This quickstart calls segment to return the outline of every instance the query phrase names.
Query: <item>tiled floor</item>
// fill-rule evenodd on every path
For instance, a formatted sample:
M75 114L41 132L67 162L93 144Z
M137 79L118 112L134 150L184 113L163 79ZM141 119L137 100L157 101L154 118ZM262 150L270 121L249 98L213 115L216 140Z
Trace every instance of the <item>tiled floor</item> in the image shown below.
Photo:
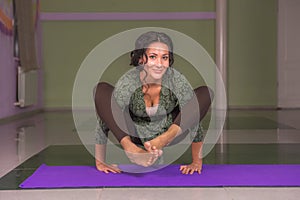
M45 163L57 165L68 165L93 164L93 158L82 145L74 125L71 112L49 112L38 114L24 119L0 124L0 200L13 199L86 199L108 200L119 199L143 199L147 200L166 199L204 199L217 200L238 199L267 199L298 199L300 195L300 188L288 187L278 187L274 188L268 187L229 187L207 188L108 188L86 189L62 189L40 190L23 190L17 187L26 177L30 176L41 163ZM270 163L274 164L285 163L291 164L300 162L300 110L258 111L236 111L227 112L227 119L221 140L203 161L210 164L229 163L239 164L244 163L251 164ZM189 154L185 154L175 162L184 162L190 159Z

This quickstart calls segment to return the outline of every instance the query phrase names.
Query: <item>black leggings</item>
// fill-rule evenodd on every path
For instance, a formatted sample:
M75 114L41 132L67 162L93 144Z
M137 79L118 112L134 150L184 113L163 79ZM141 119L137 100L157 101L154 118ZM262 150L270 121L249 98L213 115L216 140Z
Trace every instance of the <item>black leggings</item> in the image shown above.
M135 129L130 116L129 112L123 112L116 102L112 96L114 88L113 86L109 84L104 82L97 83L97 85L94 97L95 101L96 112L100 118L112 132L119 142L126 136L131 136L135 133ZM206 86L201 86L194 90L195 94L193 98L185 105L181 108L182 112L178 112L174 119L173 123L179 126L183 132L194 126L202 120L208 111L212 101L213 97L213 92ZM199 106L199 110L195 108L196 102ZM182 116L182 114L187 114L188 112L188 116ZM138 136L134 134L134 136L138 138ZM199 111L201 111L199 116Z

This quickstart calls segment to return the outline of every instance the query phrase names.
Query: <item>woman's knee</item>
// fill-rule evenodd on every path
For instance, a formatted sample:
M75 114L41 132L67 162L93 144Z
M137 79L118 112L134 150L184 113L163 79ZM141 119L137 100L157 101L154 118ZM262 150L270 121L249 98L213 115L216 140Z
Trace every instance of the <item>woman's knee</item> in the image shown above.
M114 87L108 83L106 82L99 82L96 87L96 92L102 91L107 92L105 91L110 91L111 90L112 91Z
M212 89L210 87L206 86L201 86L199 87L194 90L196 95L198 99L206 99L211 101L209 102L212 102L214 97L214 93Z
M108 83L104 82L99 82L94 89L94 97L96 97L96 98L100 96L109 95L109 97L112 93L114 89L114 87Z

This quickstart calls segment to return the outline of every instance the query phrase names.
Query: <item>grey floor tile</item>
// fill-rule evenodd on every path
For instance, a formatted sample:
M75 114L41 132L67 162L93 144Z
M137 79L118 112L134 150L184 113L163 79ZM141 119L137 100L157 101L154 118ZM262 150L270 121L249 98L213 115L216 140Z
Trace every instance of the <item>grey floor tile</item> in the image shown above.
M165 199L180 200L186 199L187 200L229 200L227 192L222 188L105 188L102 192L100 200L117 200L121 199L132 200L161 200Z
M229 195L231 199L236 200L254 200L252 199L259 200L298 200L300 196L300 188L285 188L281 187L271 188L244 188L240 187L242 188L225 188Z
M53 189L51 190L12 190L0 191L0 199L3 200L99 200L101 197L102 189L57 189Z

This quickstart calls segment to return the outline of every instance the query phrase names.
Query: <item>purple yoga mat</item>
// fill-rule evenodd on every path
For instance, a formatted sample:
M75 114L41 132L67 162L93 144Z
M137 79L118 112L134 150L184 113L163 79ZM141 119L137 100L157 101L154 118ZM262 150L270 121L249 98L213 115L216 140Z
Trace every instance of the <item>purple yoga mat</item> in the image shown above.
M179 172L179 165L171 165L156 171L145 173L135 173L107 174L97 171L94 166L53 166L41 165L33 174L20 185L21 188L71 188L94 187L195 187L202 186L207 187L230 186L300 186L300 165L272 165L204 165L202 174L184 175ZM128 165L120 166L129 169L134 166Z

